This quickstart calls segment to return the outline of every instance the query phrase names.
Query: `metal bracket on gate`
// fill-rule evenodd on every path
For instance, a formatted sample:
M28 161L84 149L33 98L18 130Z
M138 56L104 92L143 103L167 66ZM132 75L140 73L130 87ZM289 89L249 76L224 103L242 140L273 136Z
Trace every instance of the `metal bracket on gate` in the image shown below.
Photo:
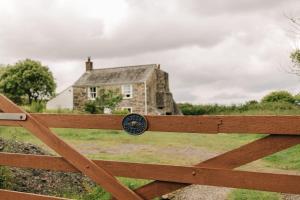
M25 121L27 117L26 114L22 113L0 113L0 120L6 120L21 121Z

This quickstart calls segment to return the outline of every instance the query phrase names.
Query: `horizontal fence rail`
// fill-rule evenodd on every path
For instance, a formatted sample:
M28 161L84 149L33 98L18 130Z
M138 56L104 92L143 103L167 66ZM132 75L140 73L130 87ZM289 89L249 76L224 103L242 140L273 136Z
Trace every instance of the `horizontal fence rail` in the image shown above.
M267 134L291 134L300 135L300 116L146 116L149 124L148 131L173 132L202 133L244 133ZM91 129L106 129L123 130L122 125L123 116L117 115L89 115L67 114L30 114L35 118L47 126L53 128L68 128ZM0 125L5 126L21 126L21 121L18 125L16 122L7 120L0 120Z
M5 190L0 189L0 194L1 200L69 200L65 198L54 197L43 195L32 194L28 193L20 192Z
M111 161L93 160L97 165L103 167L103 169L108 170L115 176L143 179L166 181L172 182L194 184L228 187L252 189L257 189L274 192L282 192L300 194L300 188L298 184L300 181L300 176L292 175L251 172L241 171L235 170L235 171L223 169L216 169L200 167L176 166L153 164L132 163L124 162ZM42 156L18 154L0 153L0 165L26 168L43 169L68 172L80 172L61 157Z

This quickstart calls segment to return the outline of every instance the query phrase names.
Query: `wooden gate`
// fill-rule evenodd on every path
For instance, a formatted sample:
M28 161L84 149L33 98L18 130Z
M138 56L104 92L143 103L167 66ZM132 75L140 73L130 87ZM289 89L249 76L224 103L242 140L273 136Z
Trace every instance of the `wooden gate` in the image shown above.
M178 166L155 164L147 164L97 160L90 160L59 138L50 128L109 129L122 130L122 116L108 115L82 115L60 114L28 114L5 97L0 95L0 108L2 115L13 116L18 113L22 119L18 119L11 117L0 119L0 126L20 126L28 130L62 157L39 155L32 155L5 153L0 153L0 165L24 168L44 169L67 172L80 172L91 178L97 184L113 195L115 199L126 200L151 199L184 187L193 184L251 189L276 192L300 194L300 176L291 175L254 172L234 170L236 168L256 160L293 146L300 143L300 116L146 116L148 123L148 131L206 133L216 134L221 133L242 133L269 134L267 136L228 152L192 166ZM4 190L0 190L0 200L12 200L35 200L39 199L46 200L65 199L61 198ZM156 180L133 191L123 185L115 178L116 176L143 179Z

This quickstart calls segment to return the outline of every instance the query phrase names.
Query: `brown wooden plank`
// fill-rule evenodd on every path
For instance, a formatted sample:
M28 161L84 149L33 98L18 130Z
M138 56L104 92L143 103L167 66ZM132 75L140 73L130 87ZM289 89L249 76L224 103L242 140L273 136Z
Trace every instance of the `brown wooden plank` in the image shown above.
M246 133L279 134L300 134L300 116L146 116L149 123L149 131L176 132L205 133ZM84 128L107 129L111 129L122 130L121 123L123 116L113 115L60 115L38 114L33 115L42 121L46 122L47 126L55 128Z
M122 130L122 120L124 116L116 115L73 115L33 114L33 116L47 124L47 126L55 128L80 128L103 129L109 129ZM182 132L196 132L213 133L217 133L218 128L218 124L220 120L214 117L184 116L186 117L178 116L172 116L171 118L168 116L147 116L147 120L149 121L149 130L152 131ZM174 128L174 123L176 125Z
M244 133L277 134L300 134L300 116L146 116L149 122L149 131L176 132L207 133ZM123 116L115 115L85 115L63 114L32 114L33 117L47 126L53 128L81 128L85 129L89 128L94 129L109 129L122 130L121 123ZM16 123L5 120L1 120L0 125L12 126Z
M109 173L81 154L76 150L62 140L55 134L46 126L41 123L29 114L24 111L4 96L0 94L0 109L5 112L10 113L26 113L27 117L27 121L17 121L20 125L28 130L64 158L75 167L109 192L118 199L131 200L142 200L137 194L121 184L118 180Z
M0 125L3 126L19 126L19 124L15 121L4 120L0 120Z
M70 172L80 172L80 171L62 157L43 155L21 154L10 153L0 152L0 165L2 166L6 166L24 168L42 169L49 170L57 171Z
M106 169L110 169L114 175L141 179L149 179L173 182L195 184L208 185L226 187L242 188L253 189L277 192L300 194L300 188L298 185L300 182L300 176L292 175L275 174L254 172L236 171L221 169L217 169L198 167L172 166L168 165L147 164L110 161L96 161L94 162ZM41 156L21 155L29 158L33 158L31 162L35 162L35 159L39 157L49 157L48 159L60 159L62 162L67 163L61 158L51 158L48 156ZM74 168L63 167L64 171L66 169L72 171L76 169ZM49 168L54 165L49 163Z
M300 144L300 136L278 135L270 135L268 136L257 140L238 148L215 157L205 161L197 164L196 166L203 167L208 167L228 169L233 169L256 160L275 153L282 150L286 149L295 145ZM181 188L188 186L188 184L172 183L170 182L154 181L135 190L138 194L144 198L149 199L166 194Z
M222 124L219 127L219 132L227 133L230 132L234 132L238 133L242 132L247 133L257 133L280 134L300 134L300 116L222 116L220 119L222 120Z
M6 190L0 189L0 199L3 200L67 200L66 198L52 197L50 196L40 195L28 193L19 192Z
M263 173L252 172L238 171L234 171L222 169L199 169L196 173L196 178L199 173L199 180L195 181L194 185L195 184L207 185L223 187L228 187L250 189L277 192L296 194L299 194L300 190L299 184L300 182L300 176L290 175L275 174Z
M48 127L55 128L72 128L93 129L108 129L121 130L122 128L122 122L123 116L119 115L93 115L85 114L87 115L66 114L32 114L32 116L46 124Z

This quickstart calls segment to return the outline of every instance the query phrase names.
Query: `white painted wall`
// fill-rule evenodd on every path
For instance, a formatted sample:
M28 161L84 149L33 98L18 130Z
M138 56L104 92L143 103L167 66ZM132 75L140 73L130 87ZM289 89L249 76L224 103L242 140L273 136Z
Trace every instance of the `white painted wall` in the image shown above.
M72 86L59 93L56 97L55 97L47 102L46 108L49 109L73 109L73 90Z

